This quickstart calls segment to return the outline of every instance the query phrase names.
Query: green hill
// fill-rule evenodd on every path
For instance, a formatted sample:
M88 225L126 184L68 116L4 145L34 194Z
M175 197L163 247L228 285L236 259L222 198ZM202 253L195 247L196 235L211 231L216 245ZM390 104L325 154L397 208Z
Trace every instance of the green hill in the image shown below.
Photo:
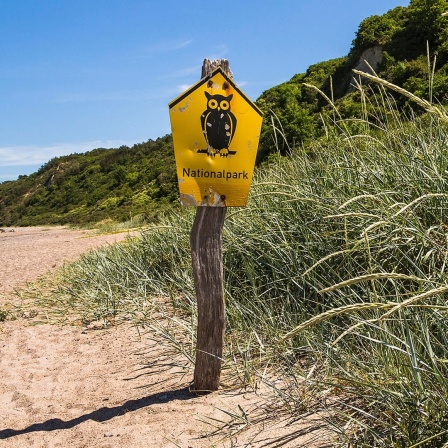
M280 142L280 151L286 151L287 147L306 143L326 133L323 123L327 123L326 117L333 113L333 109L322 93L336 105L341 118L361 117L363 101L355 83L360 81L353 75L353 69L376 74L385 80L402 87L412 93L423 98L443 103L447 102L448 88L448 18L442 14L448 10L448 0L411 0L409 7L397 7L380 16L371 16L362 21L358 28L350 50L347 56L323 62L310 66L305 73L294 75L292 79L263 93L256 102L266 115L260 146L259 159L264 159L271 151L274 142ZM420 110L397 94L396 99L399 106L408 106L418 113ZM373 96L366 81L361 81L363 93L368 97ZM279 129L275 137L273 131L273 125ZM279 138L279 130L286 138ZM309 85L315 86L321 93Z
M347 56L311 65L305 73L294 75L291 80L265 91L256 102L265 114L258 156L259 163L267 159L271 153L278 150L285 155L293 146L304 145L330 132L327 118L335 113L330 101L336 105L340 118L360 117L363 105L376 102L375 95L366 82L353 76L353 69L370 72L423 98L442 103L447 102L448 88L448 18L442 14L448 10L448 0L411 0L409 7L397 7L380 16L367 17L360 25ZM0 183L0 226L97 222L104 219L125 220L138 214L149 220L155 220L160 212L177 203L177 186L171 137L167 135L156 140L117 149L96 149L83 154L78 154L52 159L37 172L29 176L21 176L17 181ZM395 99L403 111L422 112L419 107L398 94ZM357 127L357 122L353 121L352 126Z
M138 214L148 220L157 220L157 213L169 206L177 196L177 184L171 136L167 136L136 145L131 148L124 146L117 149L97 149L81 154L74 154L52 159L31 176L22 176L16 181L0 183L0 225L5 226L17 225L26 226L33 225L74 223L79 224L96 222L106 219L126 221Z

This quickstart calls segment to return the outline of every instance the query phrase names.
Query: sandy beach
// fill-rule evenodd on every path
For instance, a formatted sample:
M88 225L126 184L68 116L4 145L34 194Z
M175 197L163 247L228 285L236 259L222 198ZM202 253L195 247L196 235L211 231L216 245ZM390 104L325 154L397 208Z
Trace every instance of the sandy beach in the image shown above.
M322 422L315 416L304 416L292 425L288 425L288 416L268 410L269 397L262 387L256 393L250 390L219 391L201 398L189 392L190 377L180 374L178 368L172 366L178 355L157 344L148 336L139 334L135 328L123 325L107 329L89 330L81 327L38 324L32 319L19 318L0 323L0 447L16 448L31 447L109 448L116 447L138 448L159 447L201 448L206 447L329 447L329 437L321 428ZM27 283L56 270L64 263L76 259L81 253L105 244L112 244L125 238L128 234L98 235L88 230L71 230L60 227L4 229L0 234L0 308L19 300L16 292ZM225 422L233 424L217 435L212 435L217 426L225 426ZM232 419L229 414L242 414L243 410L248 419ZM235 435L223 439L229 432Z

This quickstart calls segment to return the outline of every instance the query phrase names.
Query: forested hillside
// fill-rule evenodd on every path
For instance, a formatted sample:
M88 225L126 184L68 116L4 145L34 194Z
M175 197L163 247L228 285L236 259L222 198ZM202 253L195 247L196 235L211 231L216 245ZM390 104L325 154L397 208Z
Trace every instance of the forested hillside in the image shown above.
M448 91L448 18L444 14L448 9L448 0L411 0L409 7L397 7L383 15L368 17L360 24L347 56L313 65L304 73L294 75L291 80L265 91L256 102L265 114L258 156L258 163L266 160L271 153L279 151L285 155L293 146L302 145L328 134L330 130L327 118L332 116L336 104L339 119L360 117L364 106L375 102L375 95L366 81L354 76L353 69L375 73L383 79L432 102L446 103ZM171 136L166 136L156 140L116 149L100 149L50 160L35 174L0 184L0 225L27 225L51 223L79 223L95 222L108 218L120 221L138 215L152 221L166 207L177 203L177 187ZM395 98L403 113L422 113L421 107L397 93ZM350 126L358 126L355 119Z
M167 207L177 196L177 183L172 151L172 137L168 135L153 141L137 144L132 147L123 146L117 149L97 149L81 154L75 154L52 159L31 176L21 176L17 181L0 183L0 226L74 223L79 224L94 223L108 218L119 221L126 221L138 215L147 220L155 220L159 212Z
M281 151L286 151L287 147L305 143L328 132L322 124L328 125L327 117L334 113L334 108L328 102L332 101L337 107L339 118L360 118L365 98L361 100L360 87L357 83L362 83L362 91L368 98L374 96L365 81L353 76L353 69L376 74L383 79L399 86L420 97L436 102L447 103L448 97L448 17L443 14L448 10L448 0L411 0L409 7L397 7L380 16L376 15L367 18L360 24L350 50L347 56L311 65L305 73L294 75L291 80L264 92L257 101L258 106L265 112L266 118L262 135L259 159L263 158L272 151L272 142L279 141ZM416 105L407 101L403 96L395 95L399 106L408 106L416 112L421 112ZM273 138L273 124L284 134L286 140Z

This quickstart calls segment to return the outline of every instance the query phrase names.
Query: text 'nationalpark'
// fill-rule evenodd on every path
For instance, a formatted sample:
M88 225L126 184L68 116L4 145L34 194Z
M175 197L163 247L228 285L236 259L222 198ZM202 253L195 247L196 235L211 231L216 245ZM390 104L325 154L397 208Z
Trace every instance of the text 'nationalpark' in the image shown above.
M202 169L195 170L188 168L182 168L182 176L190 177L195 178L210 178L223 179L227 181L233 179L244 179L248 180L249 173L244 170L239 172L222 170L218 171L210 171Z

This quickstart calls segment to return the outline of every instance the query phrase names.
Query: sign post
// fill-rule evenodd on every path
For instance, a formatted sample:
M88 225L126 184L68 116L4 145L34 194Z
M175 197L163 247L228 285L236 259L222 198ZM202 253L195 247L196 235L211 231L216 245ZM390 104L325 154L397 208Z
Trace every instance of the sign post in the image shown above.
M196 206L197 210L190 237L192 263L198 310L198 319L194 381L194 389L198 394L218 390L222 360L225 324L225 310L222 253L222 232L227 206L246 206L253 173L261 128L262 113L234 83L228 62L224 60L210 61L206 59L203 66L201 80L171 102L169 107L181 202L184 206Z

